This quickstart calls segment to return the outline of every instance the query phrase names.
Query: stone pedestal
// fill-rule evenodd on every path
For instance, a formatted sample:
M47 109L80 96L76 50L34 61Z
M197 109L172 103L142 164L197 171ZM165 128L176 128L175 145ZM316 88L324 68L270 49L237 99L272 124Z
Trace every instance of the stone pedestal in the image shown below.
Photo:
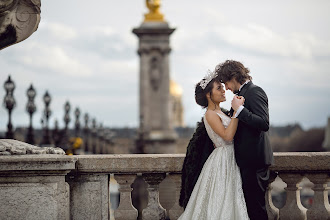
M108 174L88 173L78 173L72 172L67 177L67 181L70 186L70 220L90 219L109 220L109 176Z
M75 169L75 159L69 156L57 155L17 155L13 156L0 156L0 215L0 219L53 219L55 220L70 219L69 206L70 208L69 193L69 187L65 180L65 175L70 171Z
M133 29L133 33L137 35L139 39L139 46L138 53L140 57L140 68L139 87L140 121L140 131L143 131L144 141L144 153L175 153L175 145L177 137L173 127L171 119L170 100L169 85L170 81L169 60L169 54L171 50L169 43L170 36L174 31L175 29L169 27L167 22L143 22L139 28Z

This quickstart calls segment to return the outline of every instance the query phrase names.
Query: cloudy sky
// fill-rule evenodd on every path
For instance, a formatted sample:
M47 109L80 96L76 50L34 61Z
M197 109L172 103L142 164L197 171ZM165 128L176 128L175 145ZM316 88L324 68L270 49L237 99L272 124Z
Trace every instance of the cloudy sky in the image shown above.
M183 100L185 111L185 124L194 126L204 112L194 103L194 86L204 75L208 69L214 70L215 65L228 59L239 60L250 69L254 83L262 87L268 95L270 110L270 120L272 125L285 125L289 123L299 123L305 128L324 126L330 116L330 13L330 1L324 0L312 1L308 0L272 1L251 0L247 1L229 1L209 0L205 1L171 0L163 0L161 9L170 26L177 29L171 37L172 51L170 61L171 76L183 89ZM132 32L133 28L138 27L143 22L143 14L147 12L144 0L125 1L103 0L94 1L80 0L41 0L41 22L37 31L25 41L0 51L0 99L5 96L3 84L10 73L16 84L15 96L17 105L13 112L13 122L15 127L28 125L28 115L25 111L27 89L32 82L37 91L36 103L37 111L34 117L34 125L39 127L43 109L42 97L47 89L52 97L51 108L53 112L50 121L51 127L56 117L63 127L64 101L69 100L73 109L79 107L83 113L88 113L106 126L129 127L138 125L138 75L139 61L137 53L138 39ZM6 130L7 114L5 108L0 107L0 130ZM232 96L231 91L226 91L227 101L222 107L229 108Z

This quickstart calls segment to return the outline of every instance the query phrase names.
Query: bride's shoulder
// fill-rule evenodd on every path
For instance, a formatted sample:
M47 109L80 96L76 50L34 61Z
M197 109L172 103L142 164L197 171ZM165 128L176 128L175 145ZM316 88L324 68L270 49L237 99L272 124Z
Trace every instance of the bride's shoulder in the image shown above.
M213 121L217 119L220 119L221 120L217 113L216 112L211 110L207 110L205 114L205 117L208 122Z

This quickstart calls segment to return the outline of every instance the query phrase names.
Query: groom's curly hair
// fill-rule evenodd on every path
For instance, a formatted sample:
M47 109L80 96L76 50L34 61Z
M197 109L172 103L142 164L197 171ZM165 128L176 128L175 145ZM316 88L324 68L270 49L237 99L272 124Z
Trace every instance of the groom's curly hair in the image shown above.
M229 81L233 78L235 78L238 83L242 84L247 80L252 80L252 78L249 74L250 70L247 68L240 62L232 60L227 60L223 63L218 64L215 68L215 71L218 75L218 80L222 82L223 83L225 83Z

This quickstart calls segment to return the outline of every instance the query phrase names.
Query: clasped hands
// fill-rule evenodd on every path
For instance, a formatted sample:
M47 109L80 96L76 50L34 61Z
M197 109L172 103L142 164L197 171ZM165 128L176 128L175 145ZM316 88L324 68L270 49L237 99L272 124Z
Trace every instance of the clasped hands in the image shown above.
M235 95L233 98L233 100L231 102L231 106L235 112L236 112L241 105L244 105L245 99L243 96L239 96Z

